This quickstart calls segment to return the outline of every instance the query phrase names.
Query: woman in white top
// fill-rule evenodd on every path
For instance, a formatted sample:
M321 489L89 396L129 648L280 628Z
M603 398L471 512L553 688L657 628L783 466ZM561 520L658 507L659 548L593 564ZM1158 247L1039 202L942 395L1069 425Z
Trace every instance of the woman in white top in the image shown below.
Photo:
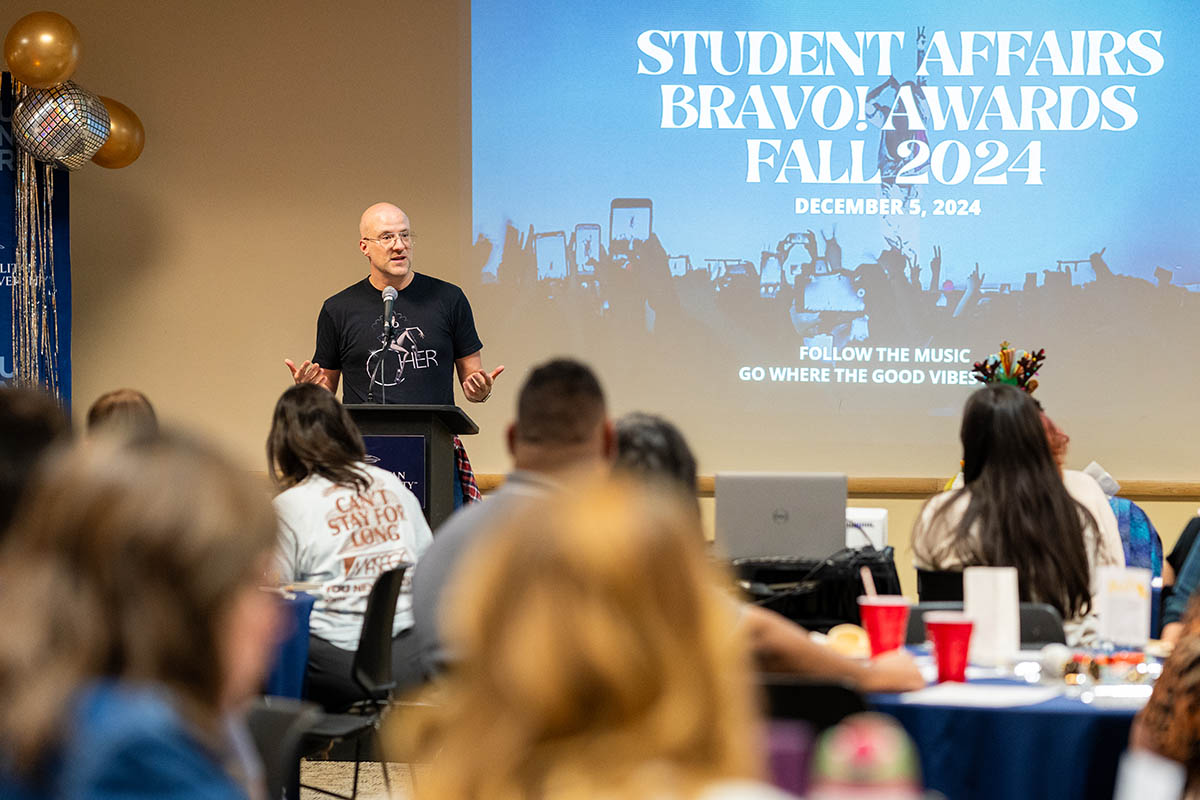
M974 393L966 404L961 429L964 487L934 496L921 511L912 535L915 567L933 570L959 570L968 565L1017 567L1021 600L1050 603L1064 616L1069 645L1087 644L1094 636L1094 577L1096 566L1124 563L1121 543L1101 534L1094 513L1069 494L1053 456L1037 405L1024 391L1005 384L990 384Z
M310 620L310 641L305 696L332 710L343 709L363 696L351 677L352 658L358 646L368 596L379 574L403 564L414 565L431 544L432 535L416 498L396 475L365 463L365 449L361 435L341 403L323 387L301 383L286 390L277 403L267 445L269 467L275 485L282 490L273 502L279 518L280 537L277 561L281 581L321 584ZM406 575L393 626L393 676L401 689L417 685L423 678L410 632L413 625L409 579Z

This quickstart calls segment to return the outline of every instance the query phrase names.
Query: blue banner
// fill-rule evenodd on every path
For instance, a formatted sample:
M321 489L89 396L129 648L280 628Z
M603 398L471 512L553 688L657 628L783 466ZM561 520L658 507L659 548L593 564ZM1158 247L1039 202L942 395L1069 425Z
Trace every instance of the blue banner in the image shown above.
M4 72L0 91L0 383L11 381L16 373L13 342L12 295L16 282L16 255L17 235L16 192L18 151L11 128L12 113L15 106L11 76ZM71 294L68 171L59 169L54 171L52 210L54 238L54 283L56 295L58 350L57 364L60 398L64 406L69 408L71 396ZM45 174L40 163L37 169L39 176Z

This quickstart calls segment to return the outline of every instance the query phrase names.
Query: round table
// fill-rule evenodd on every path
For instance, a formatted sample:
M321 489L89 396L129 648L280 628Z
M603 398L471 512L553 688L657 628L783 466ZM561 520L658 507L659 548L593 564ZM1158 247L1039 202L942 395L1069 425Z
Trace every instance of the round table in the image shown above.
M895 717L916 742L926 787L942 792L948 800L999 800L1043 798L1057 800L1094 800L1112 798L1118 761L1127 744L1135 707L1107 707L1060 695L1029 705L991 707L914 703L911 695L870 695L872 708ZM1023 681L993 678L969 682L972 688L994 686L1029 686Z

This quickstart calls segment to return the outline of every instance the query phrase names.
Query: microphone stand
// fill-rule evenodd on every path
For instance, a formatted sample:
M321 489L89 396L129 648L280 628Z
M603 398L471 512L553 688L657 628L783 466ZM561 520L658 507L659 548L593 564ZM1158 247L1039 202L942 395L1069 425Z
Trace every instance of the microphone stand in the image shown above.
M381 394L380 404L386 404L386 377L383 367L384 358L396 326L393 323L393 304L398 292L392 287L388 286L383 290L384 312L382 319L382 336L378 362L374 370L369 371L369 379L368 402L373 404L373 388L375 384L377 371Z
M369 373L368 403L374 403L373 389L377 379L381 388L381 395L380 404L386 404L386 386L384 382L385 377L383 368L385 353L389 345L393 328L390 322L384 322L384 331L381 338L381 346L376 366Z

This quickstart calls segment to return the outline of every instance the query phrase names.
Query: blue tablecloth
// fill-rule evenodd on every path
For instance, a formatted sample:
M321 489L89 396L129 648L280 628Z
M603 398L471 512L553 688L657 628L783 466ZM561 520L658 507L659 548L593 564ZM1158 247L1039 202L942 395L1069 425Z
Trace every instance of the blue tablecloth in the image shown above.
M1036 797L1057 800L1099 800L1113 797L1118 757L1126 749L1134 710L1101 708L1061 696L1036 705L1001 708L956 707L903 703L898 695L871 695L869 701L875 709L897 718L916 743L926 786L942 792L948 800L1032 800ZM1015 681L990 680L981 683L1019 683Z
M302 697L309 642L309 620L315 597L301 591L283 600L289 612L287 617L289 628L277 649L275 662L268 676L264 690L267 695L298 698Z

